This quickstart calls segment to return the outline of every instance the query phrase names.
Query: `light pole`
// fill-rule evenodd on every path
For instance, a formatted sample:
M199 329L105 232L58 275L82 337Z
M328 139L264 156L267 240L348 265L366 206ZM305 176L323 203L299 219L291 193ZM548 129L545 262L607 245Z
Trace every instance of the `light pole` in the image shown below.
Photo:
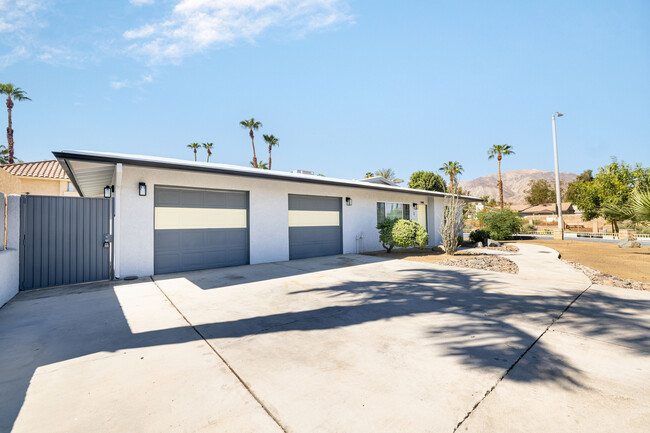
M554 143L555 169L555 179L556 199L556 203L558 215L558 226L562 231L562 240L564 237L564 228L562 216L561 199L560 178L559 169L558 152L556 130L556 115L561 118L564 114L557 112L552 115L553 145Z

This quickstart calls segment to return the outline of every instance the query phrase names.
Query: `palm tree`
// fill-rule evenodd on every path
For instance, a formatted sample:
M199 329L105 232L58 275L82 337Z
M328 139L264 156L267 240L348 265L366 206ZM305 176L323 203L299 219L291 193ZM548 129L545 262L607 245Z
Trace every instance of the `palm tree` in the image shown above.
M458 175L462 174L464 170L462 166L459 162L455 161L450 161L443 164L443 166L438 170L443 172L449 176L450 182L450 191L454 192L454 184L456 180Z
M250 161L250 166L255 168L264 169L269 169L269 165L261 160L260 159L258 166L256 167L253 161Z
M271 134L272 135L268 135L264 134L263 137L264 139L268 145L269 154L268 167L269 171L271 168L271 155L272 147L274 146L278 146L279 148L279 139L275 137Z
M207 158L206 162L209 162L210 157L212 153L213 143L202 143L202 147L206 149L207 151Z
M390 168L386 168L384 169L380 169L375 171L374 175L382 177L392 182L396 183L400 183L405 182L401 179L397 178L395 172Z
M7 140L8 142L8 163L14 163L14 145L12 123L12 110L14 106L14 101L32 100L26 96L26 92L10 83L6 84L0 84L0 94L3 94L7 95L6 103L8 114Z
M256 156L255 148L254 143L254 135L253 131L258 129L263 126L261 122L257 122L254 118L248 120L244 120L240 122L240 126L245 129L249 129L249 133L251 140L253 151L253 167L259 168Z
M195 161L197 161L197 149L201 147L201 146L199 143L195 142L188 145L186 146L189 148L193 149Z
M501 175L501 163L502 157L506 155L510 155L515 153L510 145L506 144L498 145L494 144L488 151L488 159L493 159L496 155L498 162L498 184L500 200L500 208L504 209L503 191L503 187Z
M375 176L376 175L372 172L366 172L365 177L366 178L371 178Z

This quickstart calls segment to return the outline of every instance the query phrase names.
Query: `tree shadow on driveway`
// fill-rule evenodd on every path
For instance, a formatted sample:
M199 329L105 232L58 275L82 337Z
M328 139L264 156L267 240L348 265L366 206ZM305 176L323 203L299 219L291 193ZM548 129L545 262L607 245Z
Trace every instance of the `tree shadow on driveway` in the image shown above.
M490 274L466 270L459 271L433 267L412 267L394 272L394 279L376 278L381 273L382 261L377 261L376 273L372 269L354 275L354 279L336 279L336 268L331 268L327 281L311 280L308 288L286 292L286 297L306 296L332 301L317 308L258 315L244 311L241 319L204 323L136 333L132 331L112 285L89 293L68 294L64 291L51 292L51 296L39 297L22 294L0 312L0 431L10 431L23 404L27 390L36 368L100 352L115 352L126 349L178 344L205 338L214 341L218 351L219 340L290 331L310 332L341 328L397 318L417 317L424 320L423 329L430 340L447 356L453 357L471 368L506 370L577 295L578 291L565 292L549 287L548 293L513 286L511 291L506 283ZM628 333L620 337L628 348L647 353L649 349L647 324L637 320L637 315L650 311L650 300L631 302L603 293L586 311L576 310L583 327L593 333L609 333L616 340L616 329L627 329ZM536 346L541 355L554 360L554 366L515 379L530 382L552 382L564 387L581 387L580 372L559 353L554 353L540 340ZM190 281L203 279L199 271L185 276ZM241 297L247 296L247 285L241 285ZM306 274L305 269L296 269L295 276Z

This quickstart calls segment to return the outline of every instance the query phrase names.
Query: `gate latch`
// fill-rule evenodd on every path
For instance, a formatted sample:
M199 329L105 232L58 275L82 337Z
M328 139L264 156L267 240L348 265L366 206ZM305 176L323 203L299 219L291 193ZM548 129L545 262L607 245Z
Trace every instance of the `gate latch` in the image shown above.
M104 237L103 248L110 248L110 234L105 234Z

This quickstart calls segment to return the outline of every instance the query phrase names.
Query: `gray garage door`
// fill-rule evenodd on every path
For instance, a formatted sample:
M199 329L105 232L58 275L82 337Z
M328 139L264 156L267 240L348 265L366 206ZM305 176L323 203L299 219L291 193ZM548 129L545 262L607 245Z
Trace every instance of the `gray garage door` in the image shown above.
M155 207L154 224L154 270L155 274L249 264L248 193L240 191L230 191L165 187L156 186L154 194Z
M341 207L341 198L333 197L302 195L289 195L289 259L295 259L338 254L342 254L342 230Z

